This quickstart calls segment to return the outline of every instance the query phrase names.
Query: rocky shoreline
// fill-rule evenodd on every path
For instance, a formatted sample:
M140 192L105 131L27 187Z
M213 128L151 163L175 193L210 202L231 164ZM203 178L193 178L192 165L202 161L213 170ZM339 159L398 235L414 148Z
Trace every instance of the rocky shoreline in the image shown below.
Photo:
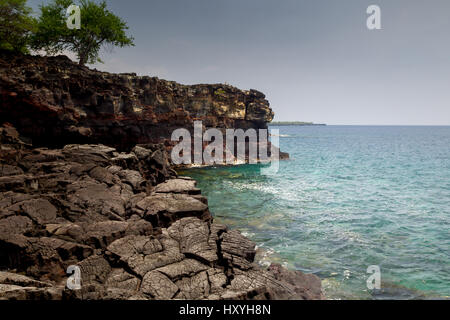
M255 90L245 91L223 84L187 86L153 77L140 77L133 74L111 74L80 66L65 57L41 57L0 52L0 234L0 299L275 299L322 299L321 283L318 277L284 269L279 264L263 269L255 263L255 244L238 232L215 222L208 208L208 202L191 178L178 176L168 154L173 146L170 136L175 127L192 129L193 122L199 120L208 128L262 129L274 118L265 95ZM66 287L69 266L78 266L81 272L81 290L71 290Z
M195 181L186 177L178 177L171 167L163 145L138 145L129 153L119 153L113 148L102 145L68 145L61 149L34 148L21 140L17 131L9 125L0 129L2 163L0 167L0 299L249 299L322 299L320 279L315 276L287 270L278 265L263 269L254 263L255 244L238 232L214 222L207 205L207 200L195 186ZM81 290L66 289L67 269L69 265L79 265L83 282Z

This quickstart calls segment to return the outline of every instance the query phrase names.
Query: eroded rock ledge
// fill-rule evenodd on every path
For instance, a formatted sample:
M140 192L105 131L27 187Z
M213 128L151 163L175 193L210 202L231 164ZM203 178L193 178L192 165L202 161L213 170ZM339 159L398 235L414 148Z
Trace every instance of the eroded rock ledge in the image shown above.
M178 177L171 168L164 145L154 144L137 145L130 153L120 153L116 149L102 145L68 145L60 149L34 148L23 141L12 126L0 127L0 299L318 299L322 297L320 280L315 276L287 270L278 265L273 265L265 270L255 264L255 244L238 232L213 222L206 200L190 178ZM82 289L76 291L65 288L67 278L66 270L69 265L79 265L82 277Z
M255 90L241 90L230 85L214 84L184 85L154 77L140 76L133 74L113 74L94 70L78 65L65 56L51 57L44 57L14 54L0 51L0 119L14 125L20 133L32 139L35 146L41 146L61 148L67 144L99 143L115 147L122 151L130 151L136 144L149 143L160 143L170 138L173 131L179 128L192 129L194 120L201 120L206 128L266 128L274 115L264 94Z

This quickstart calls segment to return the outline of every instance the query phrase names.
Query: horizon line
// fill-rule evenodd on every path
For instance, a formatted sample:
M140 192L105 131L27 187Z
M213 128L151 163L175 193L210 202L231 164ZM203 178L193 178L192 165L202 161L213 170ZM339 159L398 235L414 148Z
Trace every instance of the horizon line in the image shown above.
M450 124L334 124L320 123L316 123L312 122L311 124L293 124L291 125L310 126L428 126L443 127L450 126ZM273 121L276 122L298 122L296 121ZM272 123L268 123L269 126ZM300 122L302 121L297 121Z

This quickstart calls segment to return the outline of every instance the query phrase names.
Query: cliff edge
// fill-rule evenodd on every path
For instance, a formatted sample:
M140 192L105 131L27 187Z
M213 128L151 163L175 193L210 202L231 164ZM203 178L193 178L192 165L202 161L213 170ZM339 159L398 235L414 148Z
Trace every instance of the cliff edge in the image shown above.
M184 85L156 78L131 74L113 74L89 69L73 62L65 56L45 57L22 55L14 55L0 51L0 93L1 97L0 118L14 125L20 133L33 139L34 146L45 146L60 147L72 143L101 143L112 146L124 151L130 151L136 144L159 143L164 139L169 139L174 129L181 128L191 129L195 120L201 120L206 128L266 128L274 115L264 94L255 90L244 91L228 85L214 84Z
M312 299L322 299L320 278L287 269L275 264L264 270L255 263L255 244L238 232L214 222L207 201L192 179L178 176L172 167L167 150L167 135L173 128L190 124L194 118L209 121L207 126L262 128L273 115L263 95L256 91L242 91L229 86L215 85L185 86L155 78L108 74L80 67L64 57L48 58L25 56L9 56L2 54L0 60L0 116L3 122L0 126L0 299ZM80 269L81 289L73 290L67 286L68 276L66 272L71 265Z

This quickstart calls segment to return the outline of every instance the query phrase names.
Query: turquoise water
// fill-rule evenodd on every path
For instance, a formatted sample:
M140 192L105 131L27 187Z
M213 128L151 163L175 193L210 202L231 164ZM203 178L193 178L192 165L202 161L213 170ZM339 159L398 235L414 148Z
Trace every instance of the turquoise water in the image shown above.
M292 268L314 273L321 277L326 296L331 299L374 298L433 298L450 297L450 127L327 126L320 127L280 126L280 149L290 153L291 160L281 162L278 174L271 176L260 175L260 165L191 169L182 173L196 179L204 195L208 196L210 208L216 220L238 229L255 241L260 249L258 259L262 265L275 261ZM369 276L366 272L368 265L380 265L383 291L374 294L367 289L366 281Z

